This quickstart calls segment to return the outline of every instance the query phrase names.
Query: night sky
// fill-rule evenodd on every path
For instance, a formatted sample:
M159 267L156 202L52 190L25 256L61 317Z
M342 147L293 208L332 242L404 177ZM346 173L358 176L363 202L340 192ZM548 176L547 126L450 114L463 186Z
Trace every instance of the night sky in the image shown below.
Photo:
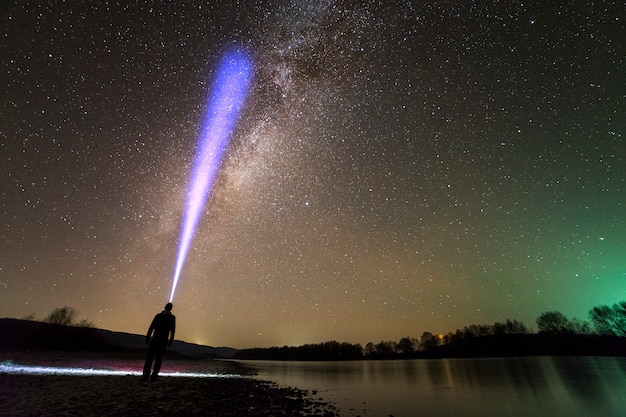
M173 311L178 321L178 340L238 348L343 341L360 344L420 336L422 332L445 333L467 325L517 319L536 329L535 319L544 311L553 310L585 320L589 308L626 299L626 12L622 1L479 1L379 2L340 1L188 2L42 2L2 1L0 17L0 317L44 317L55 308L70 305L99 328L142 334L169 298L187 186L207 100L221 55L232 48L245 52L254 64L253 81L177 287Z

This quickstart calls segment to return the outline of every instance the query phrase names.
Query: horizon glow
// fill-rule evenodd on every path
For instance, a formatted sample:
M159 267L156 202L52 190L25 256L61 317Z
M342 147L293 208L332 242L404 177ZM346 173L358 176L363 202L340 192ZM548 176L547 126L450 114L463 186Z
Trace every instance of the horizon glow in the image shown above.
M205 204L218 172L220 164L245 97L252 73L252 64L246 55L238 51L225 53L218 69L202 125L186 198L186 203L182 222L176 263L169 302L173 300L175 292L185 261Z

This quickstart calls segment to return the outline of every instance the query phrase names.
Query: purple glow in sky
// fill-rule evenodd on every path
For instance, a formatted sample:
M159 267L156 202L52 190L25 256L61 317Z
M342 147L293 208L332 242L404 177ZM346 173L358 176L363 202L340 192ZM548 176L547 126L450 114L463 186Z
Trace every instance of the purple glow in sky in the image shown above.
M217 174L220 163L245 96L252 75L252 65L247 56L240 52L229 52L222 59L212 90L199 137L199 141L189 183L181 229L177 258L171 292L169 300L173 300L179 278L204 206Z

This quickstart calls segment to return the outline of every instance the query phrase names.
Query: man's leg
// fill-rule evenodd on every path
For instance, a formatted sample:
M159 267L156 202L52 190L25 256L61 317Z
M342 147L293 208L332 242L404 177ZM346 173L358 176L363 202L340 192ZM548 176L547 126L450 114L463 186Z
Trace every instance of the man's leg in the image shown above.
M153 343L150 343L146 355L146 359L143 370L143 379L146 380L149 378L153 360L155 355L155 348Z
M156 350L156 356L153 370L151 378L154 380L158 377L158 374L160 370L163 358L165 351L165 346L161 347L160 345Z

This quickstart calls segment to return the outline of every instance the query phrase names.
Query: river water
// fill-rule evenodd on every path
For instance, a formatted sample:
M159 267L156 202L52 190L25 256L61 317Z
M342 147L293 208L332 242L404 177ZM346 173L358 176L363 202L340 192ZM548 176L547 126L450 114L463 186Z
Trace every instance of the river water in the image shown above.
M259 378L298 388L317 391L316 397L336 404L341 416L448 417L511 417L552 417L557 416L580 417L626 417L626 359L598 357L528 357L520 358L460 359L324 362L241 361L259 371Z

